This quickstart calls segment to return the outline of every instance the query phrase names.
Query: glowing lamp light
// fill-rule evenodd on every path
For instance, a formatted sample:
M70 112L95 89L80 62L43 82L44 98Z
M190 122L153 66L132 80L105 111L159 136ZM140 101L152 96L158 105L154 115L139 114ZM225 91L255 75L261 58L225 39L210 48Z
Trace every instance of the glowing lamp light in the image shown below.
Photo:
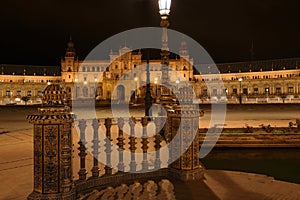
M171 0L158 0L159 8L159 12L161 16L168 16L170 12L171 2Z

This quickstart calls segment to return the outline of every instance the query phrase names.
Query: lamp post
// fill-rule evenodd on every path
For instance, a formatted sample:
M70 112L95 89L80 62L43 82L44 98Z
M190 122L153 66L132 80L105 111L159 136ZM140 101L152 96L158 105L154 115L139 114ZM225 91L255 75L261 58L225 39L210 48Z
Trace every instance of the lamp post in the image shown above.
M156 76L154 80L155 86L155 98L159 97L158 96L158 90L157 92L158 86L157 87L158 82L158 78Z
M149 58L148 58L147 62L147 66L146 83L146 94L144 99L145 101L145 116L150 116L151 113L150 108L152 107L152 103L153 99L151 95L150 78L150 73Z
M163 88L160 100L166 105L171 106L173 111L167 113L166 135L164 135L168 142L172 140L174 139L175 145L172 141L173 145L169 145L169 155L171 159L179 152L181 152L180 157L170 165L169 177L170 176L182 181L197 181L203 179L203 168L199 160L199 144L198 137L193 136L194 129L199 127L199 121L198 108L190 102L190 95L193 89L186 87L184 93L180 93L181 102L181 106L177 100L174 104L171 91L164 86ZM169 25L168 18L170 12L171 0L158 0L161 18L161 27L163 28L162 39L161 59L162 69L162 82L165 86L169 86L168 81L169 52L168 43L167 29ZM175 82L179 84L179 79ZM163 108L160 113L163 114ZM175 136L178 137L181 139L176 139ZM178 127L183 125L183 128ZM188 113L188 116L185 114Z
M268 100L269 88L266 88L266 100L268 104Z
M239 103L242 104L242 83L243 79L241 78L238 79L240 83L240 90L239 99Z
M159 8L159 12L161 17L161 21L160 25L163 29L162 34L162 44L161 55L162 75L162 83L163 85L167 85L168 83L168 74L169 58L170 52L169 54L168 41L168 36L167 29L169 26L170 25L168 17L170 12L171 2L171 0L158 0ZM163 88L162 95L164 95L168 96L168 92L166 88L165 87L161 87Z
M138 84L137 86L138 82L138 79L139 81L138 77L135 77L134 80L136 82L136 86L135 97L135 103L137 103L138 91Z

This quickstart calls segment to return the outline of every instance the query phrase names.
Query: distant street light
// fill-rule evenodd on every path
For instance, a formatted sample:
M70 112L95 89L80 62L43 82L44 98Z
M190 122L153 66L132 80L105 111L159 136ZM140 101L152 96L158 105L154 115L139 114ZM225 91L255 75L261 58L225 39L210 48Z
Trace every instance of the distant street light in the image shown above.
M178 91L179 87L180 80L177 79L176 82L177 89Z
M238 79L240 83L240 90L239 99L239 103L242 104L242 83L243 79L241 78Z

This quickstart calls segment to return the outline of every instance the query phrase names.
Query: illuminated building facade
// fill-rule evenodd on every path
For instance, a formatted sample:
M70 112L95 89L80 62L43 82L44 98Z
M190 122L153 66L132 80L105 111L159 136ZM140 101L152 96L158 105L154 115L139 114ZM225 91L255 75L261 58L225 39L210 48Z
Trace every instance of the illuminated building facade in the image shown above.
M53 82L61 83L66 89L68 99L87 99L95 98L99 101L113 100L122 101L132 100L134 98L143 99L145 94L146 72L146 61L142 59L142 53L139 51L133 51L129 48L125 46L121 47L117 53L111 51L108 60L94 61L78 61L73 43L71 39L68 44L65 56L61 61L61 66L52 67L13 65L1 65L0 86L0 104L21 103L21 97L26 96L30 97L30 103L40 103L43 89ZM244 103L252 103L267 102L271 103L284 102L294 102L299 100L300 90L300 58L246 62L238 63L217 64L219 71L214 71L212 67L208 65L204 65L200 66L200 72L196 75L193 70L194 63L192 58L190 58L188 48L186 42L182 42L179 53L179 57L170 60L169 66L174 70L169 71L169 80L174 86L179 87L188 81L194 87L196 95L200 100L200 102L223 101L231 103L238 103L240 99ZM150 69L151 91L152 97L160 97L160 92L159 87L162 78L161 61L159 60L150 60ZM136 85L137 93L133 90L127 91L126 84ZM125 86L118 86L115 93L114 91L119 79L123 80ZM224 87L220 87L221 80L223 81ZM132 70L134 73L127 73Z

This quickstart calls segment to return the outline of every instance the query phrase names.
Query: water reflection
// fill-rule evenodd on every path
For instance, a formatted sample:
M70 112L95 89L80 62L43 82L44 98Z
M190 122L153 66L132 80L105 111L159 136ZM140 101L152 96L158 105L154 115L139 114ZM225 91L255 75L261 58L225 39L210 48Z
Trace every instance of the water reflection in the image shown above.
M202 160L202 164L203 163L207 169L217 169L222 170L241 171L246 172L263 174L274 177L276 179L291 182L300 183L300 148L282 148L278 149L274 148L258 148L244 149L236 148L224 149L218 148L220 149L214 149L207 157Z

